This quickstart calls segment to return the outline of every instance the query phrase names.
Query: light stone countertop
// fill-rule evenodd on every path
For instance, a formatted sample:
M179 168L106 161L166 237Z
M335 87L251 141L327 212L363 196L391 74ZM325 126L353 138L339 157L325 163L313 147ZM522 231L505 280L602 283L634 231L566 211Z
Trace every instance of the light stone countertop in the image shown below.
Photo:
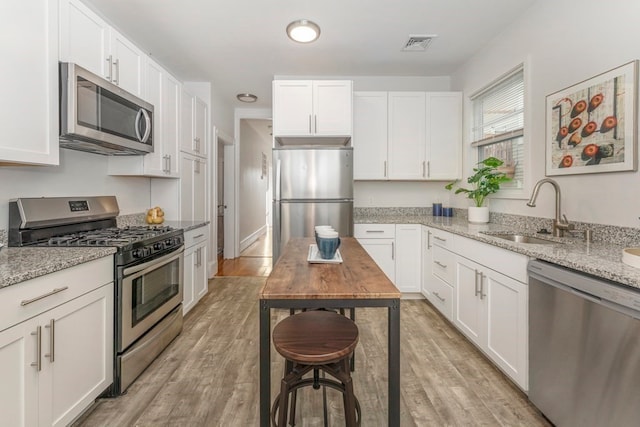
M12 285L31 279L103 257L113 255L116 251L116 247L58 247L54 248L38 247L7 247L5 239L5 246L0 247L0 289ZM167 225L187 231L207 225L209 221L167 221L161 225ZM147 225L144 221L144 215L141 220L137 218L121 225Z
M93 248L83 247L64 248L8 247L4 246L0 250L0 289L12 285L31 279L103 257L110 256L116 252L116 248L112 247Z
M606 279L635 288L640 288L640 270L622 263L622 251L625 246L605 241L599 241L590 243L584 242L581 237L571 237L555 238L550 235L541 235L518 226L492 223L478 225L469 223L466 219L457 218L433 217L429 215L382 215L356 215L354 222L362 224L370 223L401 224L420 224L439 229L516 252L534 258L550 262L601 278ZM558 242L554 244L542 244L518 243L485 234L484 233L514 233L537 237Z

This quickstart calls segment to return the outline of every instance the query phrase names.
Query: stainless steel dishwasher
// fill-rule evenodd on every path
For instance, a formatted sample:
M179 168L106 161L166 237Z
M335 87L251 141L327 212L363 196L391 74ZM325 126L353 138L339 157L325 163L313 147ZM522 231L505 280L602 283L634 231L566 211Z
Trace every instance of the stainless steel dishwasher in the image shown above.
M535 260L529 263L529 398L551 422L560 427L569 426L631 426L638 427L640 423L640 291L548 263Z

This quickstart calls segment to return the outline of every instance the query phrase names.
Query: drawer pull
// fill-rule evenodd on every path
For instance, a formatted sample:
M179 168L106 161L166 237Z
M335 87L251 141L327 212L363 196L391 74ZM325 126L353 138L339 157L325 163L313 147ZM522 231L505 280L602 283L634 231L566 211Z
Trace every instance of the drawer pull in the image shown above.
M36 367L37 371L41 371L42 367L41 354L42 350L41 345L42 342L41 337L41 326L37 326L36 331L31 333L32 336L36 336L36 362L31 362L30 366Z
M44 355L46 357L50 358L50 362L53 363L55 360L54 351L55 353L55 319L50 319L50 321L49 325L45 325L45 329L50 329L50 348L49 353Z
M441 302L445 302L446 300L446 299L441 297L437 292L432 292L432 294L438 298Z
M204 236L204 234L200 234L193 237L194 241L196 239L198 239Z
M434 263L441 267L445 269L447 268L447 265L446 264L442 264L442 263L438 261L434 261Z
M366 233L384 233L384 230L366 230Z
M45 298L61 292L68 289L68 286L65 286L61 288L56 288L52 290L52 291L34 298L26 300L21 301L20 306L25 306L32 303Z
M440 237L434 235L434 238L442 242L446 242L447 240L448 239L444 239Z

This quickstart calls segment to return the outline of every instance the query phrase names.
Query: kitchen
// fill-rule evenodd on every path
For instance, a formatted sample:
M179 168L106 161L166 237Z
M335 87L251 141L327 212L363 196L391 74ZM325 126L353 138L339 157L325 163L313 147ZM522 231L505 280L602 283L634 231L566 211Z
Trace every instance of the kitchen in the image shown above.
M545 140L545 96L640 57L636 44L632 42L637 34L634 18L639 6L630 1L615 1L606 5L616 19L605 20L602 4L594 2L562 1L558 2L533 1L530 8L513 18L513 22L456 70L441 77L400 77L396 79L379 77L343 76L353 80L355 90L419 90L423 91L456 90L471 94L522 62L528 69L525 125L530 155L527 188L519 198L494 198L489 202L492 212L552 218L554 210L553 194L547 189L541 193L536 209L525 206L533 184L545 175L545 153L541 143ZM21 197L116 194L123 215L143 212L156 204L151 200L155 178L114 176L108 174L108 161L100 156L60 149L60 167L13 166L0 168L1 199L6 207L10 198ZM565 176L557 179L562 188L564 212L571 221L631 228L638 228L639 201L630 194L638 178L638 172ZM459 208L466 208L467 201L444 190L444 182L363 182L354 183L354 207L429 207L436 201ZM210 88L211 124L230 134L234 133L233 107L222 99L213 80ZM587 36L576 28L578 20L566 18L578 15L585 28L592 26L605 30L599 37ZM470 170L476 155L465 143L463 147L463 171ZM16 120L8 105L3 117L8 118L6 129ZM6 208L0 211L0 223L8 224L8 212ZM463 128L464 142L468 141L470 125L465 119ZM22 70L14 70L10 82L24 77ZM464 111L470 111L469 101L465 101ZM472 16L468 16L469 25L473 25ZM342 75L335 72L326 75Z

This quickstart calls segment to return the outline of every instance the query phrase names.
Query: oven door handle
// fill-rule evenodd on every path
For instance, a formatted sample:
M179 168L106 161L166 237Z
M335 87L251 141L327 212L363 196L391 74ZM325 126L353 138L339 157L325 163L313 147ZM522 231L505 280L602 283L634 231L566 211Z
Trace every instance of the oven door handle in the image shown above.
M128 276L137 272L144 270L144 273L146 273L157 268L159 265L168 263L179 257L184 250L184 244L180 248L170 253L152 261L146 262L145 263L127 268L125 268L123 272L123 276Z

